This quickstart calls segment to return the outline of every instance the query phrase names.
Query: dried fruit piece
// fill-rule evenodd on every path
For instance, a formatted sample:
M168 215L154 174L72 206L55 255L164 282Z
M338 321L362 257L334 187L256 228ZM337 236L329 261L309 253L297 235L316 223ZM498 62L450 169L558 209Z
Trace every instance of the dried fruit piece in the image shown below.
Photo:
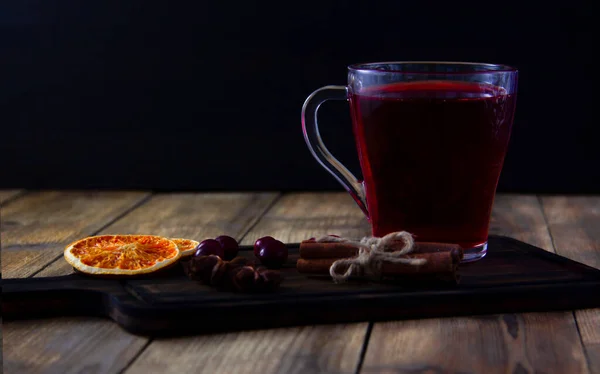
M255 270L262 280L262 284L261 288L265 290L270 291L274 290L279 287L282 281L282 277L280 272L263 268L259 268Z
M282 277L279 271L264 269L266 268L254 268L250 261L242 257L237 257L231 261L223 261L218 256L212 255L207 256L195 256L183 267L190 279L202 281L205 285L210 285L217 288L231 290L239 292L256 292L273 291L277 289L282 281Z
M244 266L231 271L232 283L236 290L240 292L249 291L253 290L255 283L255 271L253 267L248 266Z
M230 266L234 267L237 266L247 266L245 265L252 266L253 264L254 263L250 260L246 258L242 257L236 257L230 261L229 262Z
M201 281L206 284L210 284L213 273L213 269L223 262L219 256L213 255L207 256L194 256L190 261L190 273L200 278Z
M65 249L64 254L65 260L80 272L97 275L133 275L151 273L170 265L180 259L181 253L175 242L163 237L148 235L103 235L84 238L69 245Z
M181 238L169 238L171 241L175 242L175 243L180 251L182 257L186 257L190 256L194 254L196 250L196 248L199 244L199 242L194 240Z

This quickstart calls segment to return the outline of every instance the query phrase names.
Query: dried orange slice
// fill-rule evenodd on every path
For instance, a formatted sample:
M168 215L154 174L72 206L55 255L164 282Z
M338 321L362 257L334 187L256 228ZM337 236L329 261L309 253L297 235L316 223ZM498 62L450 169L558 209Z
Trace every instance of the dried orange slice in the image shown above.
M66 261L79 271L90 274L101 275L111 274L118 275L131 275L151 273L174 263L180 258L181 254L175 242L163 237L148 235L105 235L88 237L75 242L66 247L64 254Z
M189 239L177 238L170 238L171 241L175 242L178 248L181 252L181 256L184 257L193 255L195 252L196 247L199 245L199 242L194 240Z

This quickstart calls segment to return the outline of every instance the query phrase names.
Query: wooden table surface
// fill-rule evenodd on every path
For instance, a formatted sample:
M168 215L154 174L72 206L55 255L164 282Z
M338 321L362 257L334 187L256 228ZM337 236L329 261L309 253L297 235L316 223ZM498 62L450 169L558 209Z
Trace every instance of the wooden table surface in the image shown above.
M303 327L220 334L170 339L155 339L131 335L109 320L94 318L58 318L4 323L2 327L4 373L11 373L324 373L487 373L600 373L600 309L565 312L512 314ZM207 193L153 194L146 192L57 192L0 191L2 234L2 274L3 278L56 276L73 272L61 255L65 244L85 236L106 233L144 233L201 239L227 233L247 245L263 235L270 235L289 243L326 233L357 237L370 233L365 218L346 193ZM600 269L600 196L564 196L498 195L495 202L491 233L510 236Z

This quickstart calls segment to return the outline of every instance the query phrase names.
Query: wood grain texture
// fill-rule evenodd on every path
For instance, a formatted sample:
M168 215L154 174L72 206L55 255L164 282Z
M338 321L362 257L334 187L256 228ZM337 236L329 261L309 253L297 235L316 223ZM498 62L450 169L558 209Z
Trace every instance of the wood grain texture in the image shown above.
M489 233L491 234L508 236L554 253L554 250L542 210L537 196L533 195L498 194L495 199L490 225Z
M41 192L28 194L14 201L2 208L2 275L6 278L31 276L63 253L65 245L74 240L93 234L147 197L149 193L139 192Z
M487 373L586 373L585 360L579 341L575 324L572 318L566 319L564 313L531 314L424 320L400 322L379 323L374 326L362 372L367 373Z
M24 192L21 190L0 190L0 232L4 231L1 228L2 224L2 220L3 220L1 207L4 203L9 201L15 198ZM3 367L3 343L2 345L3 340L2 325L2 319L0 315L0 367ZM3 243L0 238L0 250L1 250ZM2 266L1 256L0 257L0 270ZM1 277L1 271L0 273L0 279Z
M23 193L23 190L0 190L0 205L3 205L4 203L9 201L21 194Z
M224 234L239 238L245 234L259 219L278 196L278 193L211 193L205 194L184 193L180 194L156 194L146 204L106 229L102 233L148 233L172 237L180 237L201 240Z
M314 326L299 328L262 330L247 332L199 336L199 337L162 340L154 341L126 372L127 374L156 372L157 373L237 373L353 373L358 361L358 355L364 340L366 324L352 324L350 325Z
M591 373L600 373L600 308L592 309L578 310L575 312L576 320L578 325L581 338L585 351L589 367Z
M328 234L333 234L347 237L360 238L366 235L370 235L370 227L367 220L350 196L346 193L294 193L284 195L281 200L266 213L255 227L245 236L242 244L252 245L256 239L268 235L285 242L299 242L310 237Z
M145 343L145 339L124 332L118 325L103 319L71 317L67 318L57 318L40 321L14 321L5 325L4 340L4 353L5 357L4 368L4 374L48 373L116 373L141 350Z
M593 267L600 268L600 196L548 196L542 198L542 204L557 253L564 256ZM600 309L577 310L575 314L591 373L600 373Z
M600 196L590 197L573 196L569 197L559 196L561 197L542 197L544 211L557 253L564 256L596 268L600 268Z
M312 372L353 373L356 369L367 328L366 322L361 324L324 326L255 331L156 341L151 344L129 369L126 373L143 373L159 364L162 373L200 372L213 373L307 373ZM369 225L360 210L347 193L294 193L285 195L273 205L243 239L241 244L251 244L259 237L269 235L286 242L298 242L309 237L328 233L356 237L360 237L369 233ZM164 357L178 357L167 364L160 364Z
M382 323L375 324L367 349L362 372L402 373L449 372L472 373L532 373L536 372L553 373L588 373L588 367L572 313L540 313L512 314L465 318L452 318ZM553 249L539 201L535 196L498 195L495 201L490 232L515 238L531 243L547 250Z
M5 325L6 342L11 345L10 349L5 349L5 372L18 373L78 373L83 372L106 373L115 373L123 370L148 342L148 339L132 335L123 330L111 321L93 318L81 318L77 319L56 319L20 322L12 322ZM224 233L240 238L277 197L276 193L261 194L164 194L155 195L147 202L104 229L100 233L151 233L160 235L199 238L208 237ZM64 275L72 272L72 268L61 257L35 276L47 276ZM66 198L60 201L70 206L77 203L73 200ZM31 208L30 215L34 215L38 208ZM92 209L98 209L95 205L87 206Z
M30 276L61 254L66 244L83 236L91 235L143 201L150 194L141 192L42 192L29 194L13 201L3 208L3 248L2 253L3 277L25 277ZM130 358L141 349L146 340L127 334L111 322L98 319L81 318L77 319L57 319L3 323L3 357L4 373L73 373L78 372L115 373L119 360ZM81 364L74 364L79 359ZM103 347L98 349L98 343Z

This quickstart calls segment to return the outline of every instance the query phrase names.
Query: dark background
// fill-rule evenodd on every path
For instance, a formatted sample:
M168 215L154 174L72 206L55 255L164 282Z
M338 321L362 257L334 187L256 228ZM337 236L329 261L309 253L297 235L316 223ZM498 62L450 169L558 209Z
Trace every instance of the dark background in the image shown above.
M352 63L387 60L453 60L501 63L516 66L520 71L517 110L511 143L499 187L501 191L576 193L599 192L600 158L592 131L593 94L592 73L592 2L576 0L553 5L546 2L446 2L442 3L397 1L324 2L192 1L178 2L128 1L112 2L20 0L0 4L2 78L0 83L2 188L147 188L171 190L257 190L342 189L316 162L306 148L301 134L300 111L305 97L321 85L346 83L346 66ZM322 106L321 129L329 149L353 171L359 173L346 102L332 102Z

